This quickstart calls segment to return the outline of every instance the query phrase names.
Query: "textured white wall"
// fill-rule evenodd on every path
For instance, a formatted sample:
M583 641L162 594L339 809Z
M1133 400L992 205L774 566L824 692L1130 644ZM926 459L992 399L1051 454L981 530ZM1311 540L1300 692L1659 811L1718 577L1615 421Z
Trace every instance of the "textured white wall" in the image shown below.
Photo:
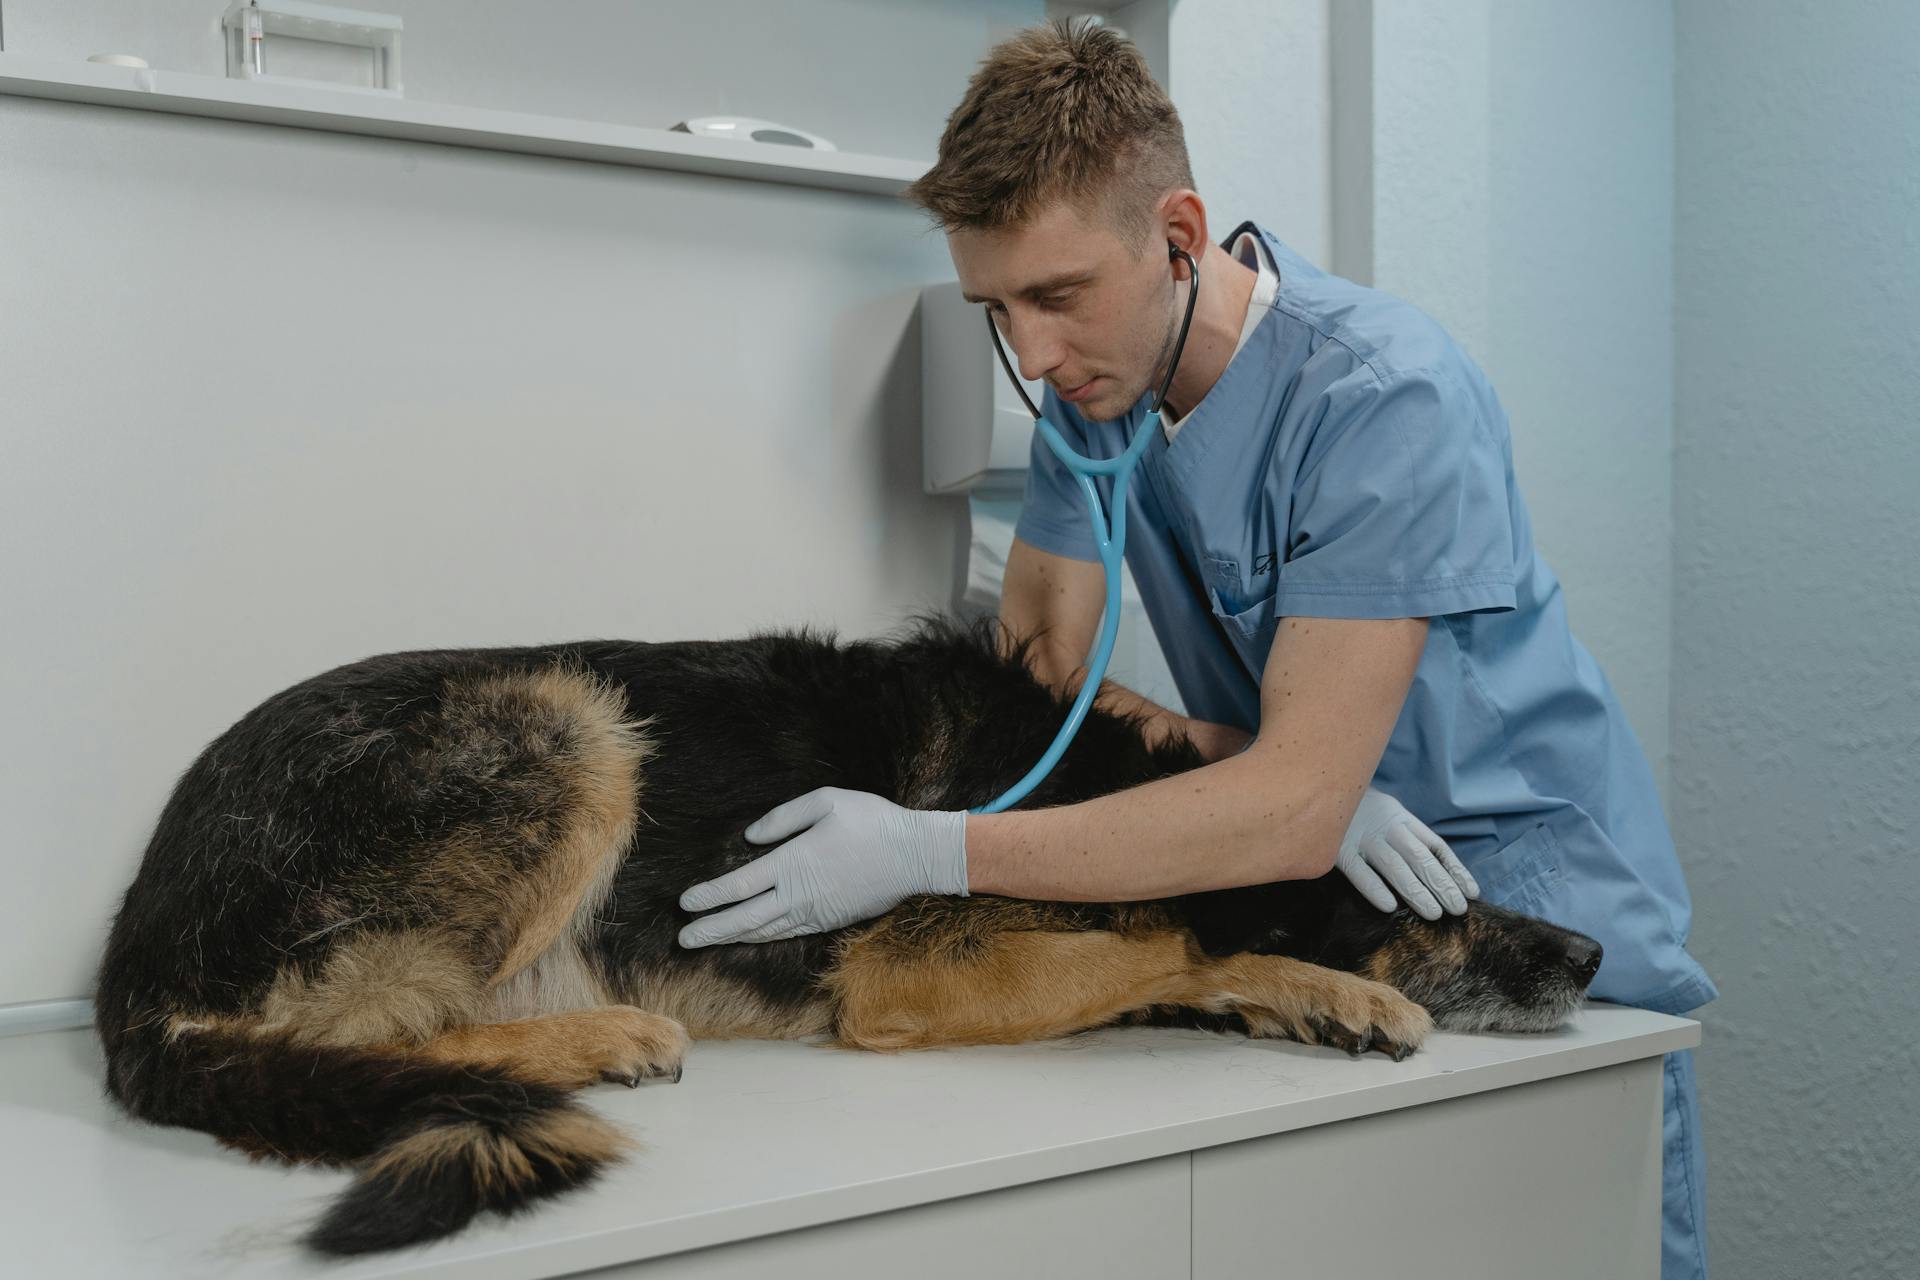
M1709 1151L1710 1255L1718 1274L1751 1280L1920 1275L1920 1132L1913 1093L1920 1070L1920 991L1912 945L1920 903L1920 442L1920 8L1909 4L1691 0L1677 7L1677 394L1674 812L1699 908L1693 949L1719 983L1699 1061Z

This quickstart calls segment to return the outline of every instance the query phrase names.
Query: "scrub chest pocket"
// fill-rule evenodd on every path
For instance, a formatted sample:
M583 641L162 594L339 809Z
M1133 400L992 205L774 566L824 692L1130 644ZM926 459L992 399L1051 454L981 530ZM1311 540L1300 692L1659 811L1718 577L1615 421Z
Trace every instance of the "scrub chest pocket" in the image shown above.
M1278 579L1277 565L1264 573L1248 576L1237 559L1210 555L1203 557L1205 583L1209 608L1243 665L1258 684L1264 669L1276 627L1275 608Z

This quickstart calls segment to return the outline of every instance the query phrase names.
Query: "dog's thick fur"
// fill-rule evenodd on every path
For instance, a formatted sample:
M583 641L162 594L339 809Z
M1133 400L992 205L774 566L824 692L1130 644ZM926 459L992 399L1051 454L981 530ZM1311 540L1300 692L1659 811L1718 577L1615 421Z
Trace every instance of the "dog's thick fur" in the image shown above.
M963 809L996 797L1043 752L1066 708L990 628L930 619L900 641L847 643L805 632L722 642L582 644L387 654L339 667L273 696L212 742L176 784L115 922L100 972L96 1010L110 1093L139 1118L202 1129L254 1155L354 1165L359 1177L309 1237L318 1250L345 1255L450 1234L483 1208L507 1213L586 1181L623 1151L622 1135L568 1095L604 1079L678 1078L689 1037L828 1037L838 1045L883 1050L1037 1039L1116 1022L1187 1022L1403 1057L1433 1025L1530 1029L1557 1025L1580 1000L1600 954L1590 939L1485 906L1433 923L1373 910L1339 877L1130 904L1048 904L1000 898L920 898L852 929L764 944L680 949L680 892L760 855L741 832L771 807L824 784L871 791L910 807ZM1028 805L1075 802L1202 764L1184 739L1150 750L1135 722L1096 711Z

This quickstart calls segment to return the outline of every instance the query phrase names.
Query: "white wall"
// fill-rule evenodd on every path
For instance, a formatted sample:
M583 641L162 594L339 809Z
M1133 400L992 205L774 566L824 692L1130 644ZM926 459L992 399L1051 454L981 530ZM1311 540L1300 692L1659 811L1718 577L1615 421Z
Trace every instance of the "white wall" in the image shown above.
M0 1003L84 995L114 905L172 782L208 740L268 694L318 670L380 650L608 637L674 638L817 620L866 634L951 597L964 532L964 504L920 494L917 289L952 274L943 241L912 208L883 198L7 97L0 100L0 688L8 728L0 738ZM719 33L700 44L724 84L787 85L811 128L811 103L841 103L845 122L820 128L864 149L927 157L977 58L1031 7L838 4L745 67L726 62ZM6 0L8 50L33 53L50 14ZM864 89L878 54L916 69L880 78L886 111ZM432 82L432 42L408 45L409 83ZM753 13L782 5L703 9L718 29ZM590 50L584 68L550 63L552 76L609 72ZM769 96L735 106L791 115ZM92 33L71 49L126 41Z
M1325 0L1178 0L1170 20L1170 93L1182 117L1197 188L1207 206L1212 239L1219 241L1244 219L1260 222L1311 261L1331 270L1330 125L1328 15Z
M1900 4L1691 1L1677 6L1678 336L1674 684L1674 814L1699 904L1694 951L1715 976L1723 997L1708 1008L1699 1068L1709 1157L1710 1256L1717 1273L1757 1280L1920 1275L1920 1129L1913 1094L1920 1070L1920 995L1912 944L1920 907L1920 652L1920 237L1920 7Z

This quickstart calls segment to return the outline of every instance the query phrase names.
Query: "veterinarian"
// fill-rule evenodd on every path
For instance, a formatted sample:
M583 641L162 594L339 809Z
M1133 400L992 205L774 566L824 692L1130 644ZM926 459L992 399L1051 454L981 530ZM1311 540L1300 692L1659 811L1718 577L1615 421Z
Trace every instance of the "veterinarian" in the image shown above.
M1560 583L1537 553L1513 469L1507 418L1479 367L1425 314L1401 300L1324 273L1250 222L1213 245L1174 109L1131 46L1107 30L1053 25L1021 33L992 51L949 120L935 166L908 193L942 223L965 295L986 304L1025 377L1047 383L1043 411L1074 449L1093 458L1122 453L1164 372L1190 282L1168 244L1193 255L1201 278L1191 336L1129 495L1126 558L1191 719L1112 685L1100 705L1148 716L1150 734L1188 733L1210 762L1203 768L1081 804L987 815L909 811L871 794L824 788L774 809L746 832L778 849L683 896L687 911L725 907L686 926L682 945L764 941L846 926L924 892L1088 901L1142 900L1344 871L1384 909L1398 906L1382 879L1422 915L1464 910L1468 894L1587 932L1606 948L1593 996L1678 1015L1714 999L1713 983L1685 949L1691 905L1648 764L1607 679L1570 632ZM1082 499L1070 475L1036 436L1025 502L1005 575L1001 619L1012 633L1042 633L1031 660L1039 677L1072 692L1101 614L1104 584ZM1703 1163L1691 1054L1666 1059L1663 1278L1704 1276Z

